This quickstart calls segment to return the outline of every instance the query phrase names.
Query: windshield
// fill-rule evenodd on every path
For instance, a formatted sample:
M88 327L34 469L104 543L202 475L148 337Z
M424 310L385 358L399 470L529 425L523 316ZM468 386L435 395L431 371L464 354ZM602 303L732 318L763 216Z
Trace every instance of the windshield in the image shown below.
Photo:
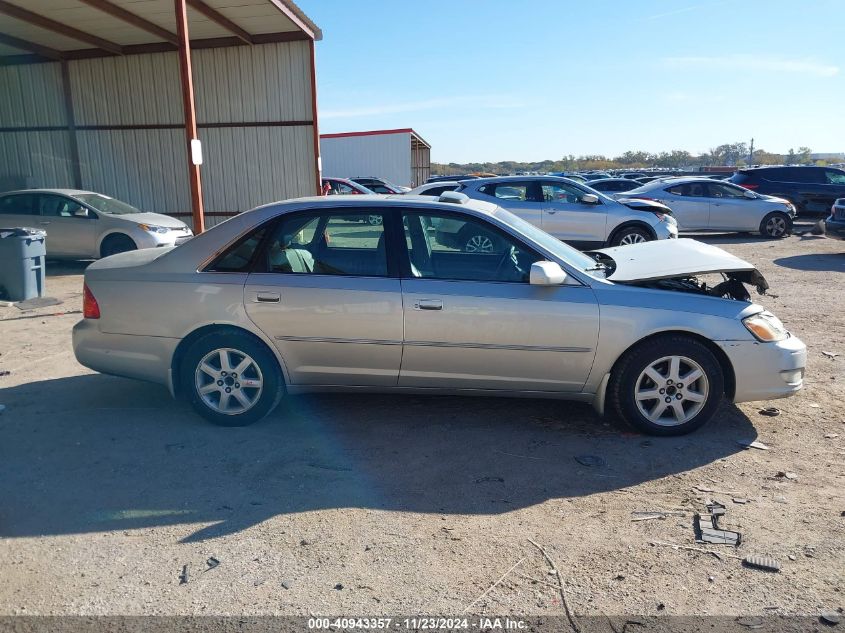
M138 209L122 201L99 194L80 194L73 196L78 200L88 205L97 211L106 214L115 215L138 214L142 212Z
M500 207L495 213L496 217L515 229L530 240L536 243L577 270L584 272L589 271L595 278L602 267L592 258L564 243L530 223L522 219L510 212Z

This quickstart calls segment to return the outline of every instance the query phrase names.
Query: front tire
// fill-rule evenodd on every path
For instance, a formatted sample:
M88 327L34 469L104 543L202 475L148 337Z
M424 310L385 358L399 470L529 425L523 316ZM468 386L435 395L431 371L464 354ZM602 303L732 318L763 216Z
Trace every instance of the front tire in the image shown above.
M137 246L133 240L128 236L124 234L113 234L106 237L101 246L101 257L106 257L120 253L137 250Z
M283 393L283 379L276 359L263 343L246 333L230 332L212 332L201 337L190 346L181 363L181 382L195 410L213 424L230 427L249 425L265 417L276 407Z
M724 390L724 377L720 364L711 351L702 343L688 336L672 334L660 336L644 341L624 354L612 372L607 395L611 409L630 425L647 434L662 436L682 435L698 429L713 417L721 401Z
M611 246L615 246L628 245L642 243L653 240L653 236L644 228L633 226L629 226L618 231L613 237L611 242Z
M764 237L772 239L780 239L789 235L792 230L792 219L785 213L777 211L766 215L761 222L759 232Z

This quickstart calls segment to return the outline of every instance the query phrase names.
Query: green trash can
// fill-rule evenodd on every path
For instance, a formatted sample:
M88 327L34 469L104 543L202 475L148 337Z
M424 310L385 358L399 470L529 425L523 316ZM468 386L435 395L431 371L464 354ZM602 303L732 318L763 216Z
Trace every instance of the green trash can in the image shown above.
M0 228L0 298L9 301L20 301L43 296L45 280L46 231L29 228Z

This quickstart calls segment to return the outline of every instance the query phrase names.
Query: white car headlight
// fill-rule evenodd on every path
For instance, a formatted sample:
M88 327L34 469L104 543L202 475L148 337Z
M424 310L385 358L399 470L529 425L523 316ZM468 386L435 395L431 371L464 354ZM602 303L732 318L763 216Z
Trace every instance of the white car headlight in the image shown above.
M168 233L170 229L163 227L154 225L146 224L140 223L142 224L138 224L138 227L146 231L153 233L157 233L164 234Z
M755 338L763 342L775 342L783 340L787 338L789 334L781 321L770 312L766 311L745 318L742 321L744 325Z

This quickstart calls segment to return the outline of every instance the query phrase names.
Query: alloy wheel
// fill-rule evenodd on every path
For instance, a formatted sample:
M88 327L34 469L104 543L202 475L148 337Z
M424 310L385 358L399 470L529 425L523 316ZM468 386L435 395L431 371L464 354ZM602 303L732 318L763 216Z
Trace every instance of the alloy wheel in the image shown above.
M635 384L634 393L637 408L642 415L652 423L662 426L677 426L692 420L703 408L709 396L709 381L703 369L696 361L684 356L667 356L654 361L641 372Z
M765 229L766 234L772 237L780 237L786 233L786 222L783 217L777 216L773 216L766 222Z
M380 215L368 215L367 220L370 225L377 226L381 225L383 222L383 217Z
M493 241L488 237L484 235L474 235L465 243L464 251L470 253L492 253L494 249Z
M640 233L636 232L632 232L623 236L620 240L619 245L630 245L634 244L643 243L647 241L646 237Z
M197 366L195 373L195 384L197 392L205 405L215 412L227 415L238 415L252 409L260 399L264 384L262 373L256 361L248 355L238 350L229 348L214 349L204 356Z

